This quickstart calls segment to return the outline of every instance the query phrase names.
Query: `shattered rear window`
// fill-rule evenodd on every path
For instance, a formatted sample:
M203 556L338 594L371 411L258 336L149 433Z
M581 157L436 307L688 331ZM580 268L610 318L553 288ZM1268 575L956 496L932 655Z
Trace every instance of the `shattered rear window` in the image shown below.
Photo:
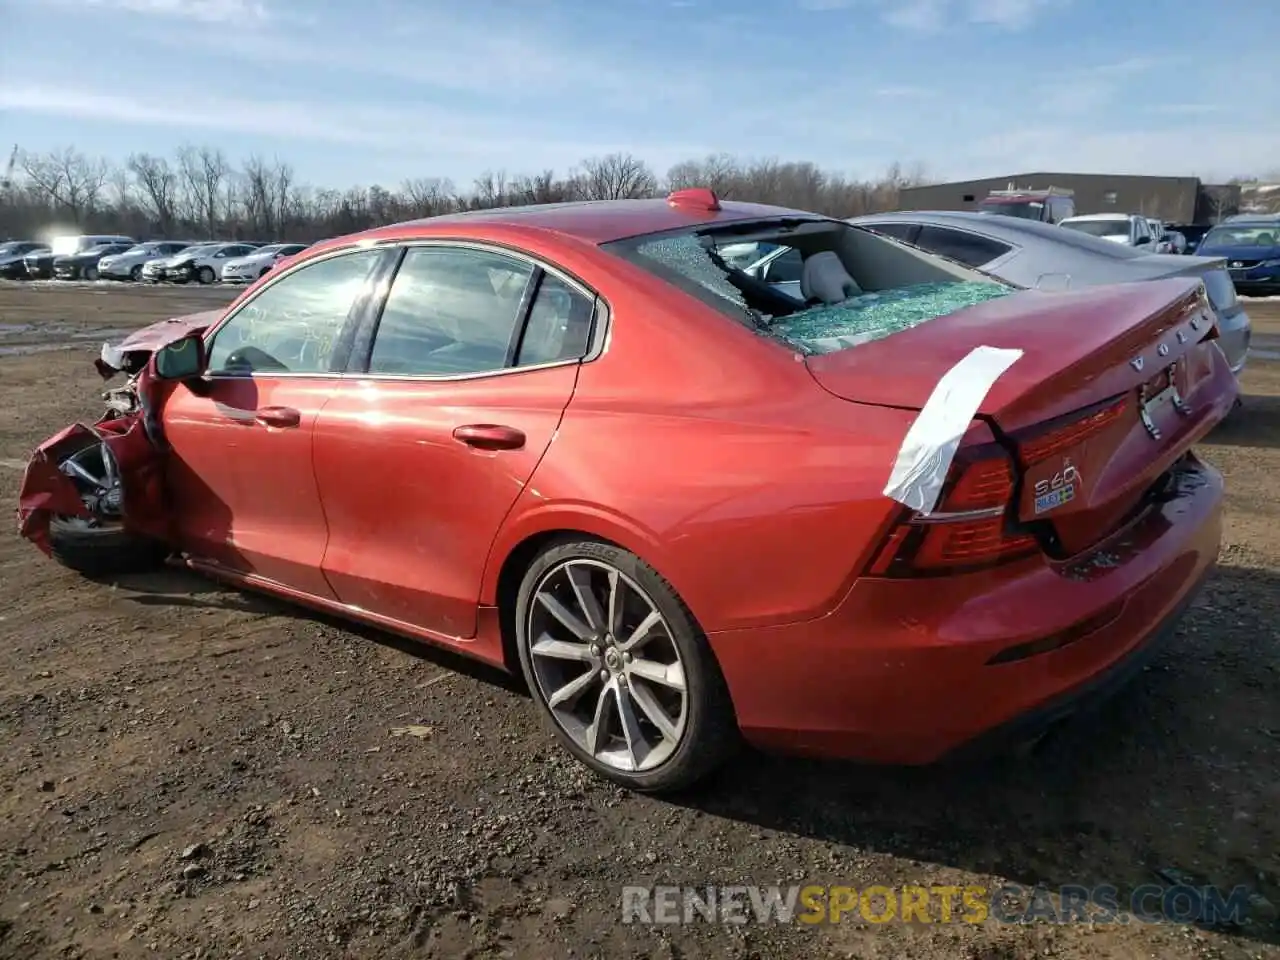
M945 281L910 285L906 287L862 294L838 304L815 306L779 320L769 330L807 354L825 354L879 339L970 306L1013 293L1013 288L990 282Z
M829 353L879 339L973 305L1016 292L1015 288L993 281L942 280L858 294L838 304L805 305L796 295L769 284L778 302L765 301L763 306L756 292L749 298L729 279L733 265L716 259L707 240L694 233L653 237L628 244L623 255L677 287L785 345L807 355Z

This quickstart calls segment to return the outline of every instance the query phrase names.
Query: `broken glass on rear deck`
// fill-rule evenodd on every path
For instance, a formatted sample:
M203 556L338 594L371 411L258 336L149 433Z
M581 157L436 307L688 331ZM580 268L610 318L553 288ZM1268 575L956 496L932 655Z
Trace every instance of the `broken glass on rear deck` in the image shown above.
M987 281L945 281L925 283L859 295L837 304L812 307L779 319L770 324L769 332L783 338L806 354L825 354L879 339L961 309L1015 292L1014 288Z

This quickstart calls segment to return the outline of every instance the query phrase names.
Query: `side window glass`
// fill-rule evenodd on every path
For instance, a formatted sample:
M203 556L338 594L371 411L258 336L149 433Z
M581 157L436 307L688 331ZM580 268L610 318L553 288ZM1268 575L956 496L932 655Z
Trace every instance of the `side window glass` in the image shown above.
M1004 254L1010 249L1008 245L969 233L926 225L922 228L916 244L929 251L958 261L969 266L979 267Z
M495 371L505 368L524 292L533 272L531 264L497 253L451 247L415 247L408 250L392 284L378 326L369 365L369 373L414 376L446 376Z
M576 359L585 355L589 341L595 302L562 280L548 273L544 274L536 293L519 347L516 363L521 366Z
M276 281L250 300L216 332L209 350L211 373L237 374L262 373L328 373L336 341L380 251L366 250L313 263Z
M766 269L763 279L772 284L783 283L799 283L803 272L803 256L797 248L788 248L780 253L770 261Z

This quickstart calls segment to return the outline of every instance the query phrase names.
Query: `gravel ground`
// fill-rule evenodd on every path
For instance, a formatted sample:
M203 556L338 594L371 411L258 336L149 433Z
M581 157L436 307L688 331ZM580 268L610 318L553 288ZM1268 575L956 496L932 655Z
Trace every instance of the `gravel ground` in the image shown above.
M110 584L92 584L58 568L7 528L0 543L0 958L42 957L629 957L1210 958L1280 957L1273 904L1280 904L1280 554L1280 353L1256 358L1245 376L1246 406L1201 449L1228 477L1229 505L1221 567L1164 656L1102 713L1026 759L957 770L898 771L747 755L697 794L676 802L634 796L594 780L560 753L516 682L436 653L171 572ZM1231 932L1168 924L869 924L854 918L828 926L622 926L621 887L648 883L1115 884L1124 895L1168 867L1220 886L1247 884L1256 895L1254 920ZM44 283L0 286L0 477L11 503L30 447L72 419L97 415L100 383L89 362L104 335L230 298L223 290ZM1262 352L1280 352L1280 303L1251 302Z

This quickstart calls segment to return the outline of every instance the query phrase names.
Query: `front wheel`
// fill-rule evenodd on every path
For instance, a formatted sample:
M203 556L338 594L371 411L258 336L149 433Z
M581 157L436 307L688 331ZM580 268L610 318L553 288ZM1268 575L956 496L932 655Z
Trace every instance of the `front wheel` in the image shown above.
M84 268L82 275L82 280L89 282L96 282L99 277L99 272L97 268L92 266Z
M211 284L215 281L216 277L214 270L208 266L204 266L199 268L196 274L196 278L200 284L206 285Z
M66 457L60 465L60 470L69 476L76 487L90 515L86 517L55 515L49 522L49 543L53 558L63 565L88 577L97 578L115 574L145 572L162 564L169 552L166 546L154 540L137 536L123 528L121 511L123 490L114 458L105 444L92 437L82 448Z
M142 273L142 268L139 264L130 269L129 277L131 281L136 282L140 280Z
M534 699L566 748L593 771L630 789L661 793L688 787L722 763L739 741L728 690L706 639L674 589L652 568L627 550L598 540L564 540L541 553L526 572L516 602L517 645L523 672Z

